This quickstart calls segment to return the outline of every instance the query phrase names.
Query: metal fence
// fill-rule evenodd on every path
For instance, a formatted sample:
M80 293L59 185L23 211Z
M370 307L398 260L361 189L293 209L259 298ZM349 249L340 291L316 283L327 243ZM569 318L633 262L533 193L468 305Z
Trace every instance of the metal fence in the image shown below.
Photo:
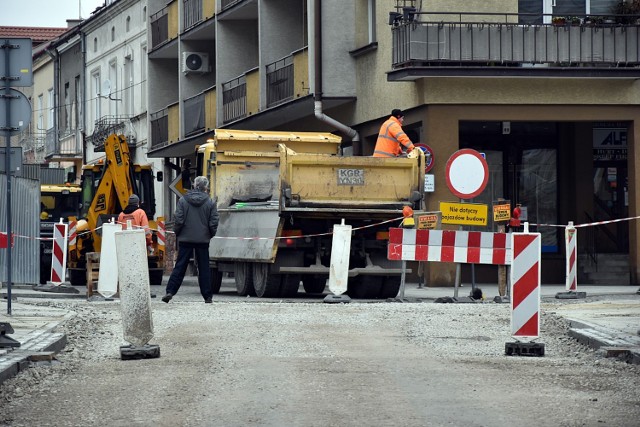
M202 21L203 13L202 0L183 0L183 30L188 29Z
M232 80L222 84L223 94L223 121L226 123L242 118L246 116L246 77L243 75Z
M205 126L205 99L204 92L193 97L184 100L184 110L183 121L185 136L188 136L204 130Z
M168 109L165 108L161 110L150 115L151 137L151 149L159 148L165 146L168 142Z
M169 8L165 7L150 17L150 24L152 44L151 48L153 49L160 45L168 40L168 9Z
M12 263L11 274L12 283L38 285L40 277L40 241L36 239L39 235L40 219L40 184L38 180L20 177L11 177L11 216L12 234L14 234L14 245L11 252L11 259ZM7 175L0 173L0 231L7 232ZM7 283L7 249L0 249L0 281Z
M290 55L266 66L267 92L267 106L270 107L289 100L293 99L294 93L294 83L293 78L294 74L293 57L294 56Z

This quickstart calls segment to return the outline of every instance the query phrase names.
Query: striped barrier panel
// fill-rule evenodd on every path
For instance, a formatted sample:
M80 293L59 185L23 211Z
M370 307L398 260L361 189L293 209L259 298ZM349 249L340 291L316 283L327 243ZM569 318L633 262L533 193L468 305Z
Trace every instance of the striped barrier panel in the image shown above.
M506 233L479 232L471 231L443 230L425 230L394 228L389 228L388 260L423 261L507 265L511 263L511 242Z
M73 220L69 222L69 245L74 247L77 243L77 221Z
M67 241L68 225L61 222L54 224L53 230L53 240L52 259L50 281L59 286L65 279L66 262L67 252Z
M540 325L540 292L541 276L540 272L541 262L541 233L512 233L513 261L511 267L511 331L513 338L526 338L533 339L539 337Z
M566 290L568 291L577 292L577 267L576 258L577 236L576 229L571 221L569 224L565 229L565 244L567 261L566 262Z
M158 232L157 235L157 242L158 246L162 247L166 246L166 235L165 224L164 220L158 220L157 225Z

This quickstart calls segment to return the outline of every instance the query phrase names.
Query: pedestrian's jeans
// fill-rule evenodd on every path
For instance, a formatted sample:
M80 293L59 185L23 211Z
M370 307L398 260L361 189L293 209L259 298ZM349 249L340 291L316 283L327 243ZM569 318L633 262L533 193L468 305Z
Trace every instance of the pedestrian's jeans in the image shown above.
M195 257L198 267L198 281L201 293L204 299L212 298L213 294L211 283L211 275L209 267L209 244L178 242L178 255L176 263L168 281L166 288L166 292L175 295L182 284L192 252L195 252Z

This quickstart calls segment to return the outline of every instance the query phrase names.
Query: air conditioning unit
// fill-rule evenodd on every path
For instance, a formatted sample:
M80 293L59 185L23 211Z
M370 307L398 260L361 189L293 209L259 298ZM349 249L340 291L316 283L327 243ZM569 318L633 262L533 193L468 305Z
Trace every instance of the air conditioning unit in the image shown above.
M185 73L205 73L210 72L209 59L209 54L200 52L183 52L182 71Z

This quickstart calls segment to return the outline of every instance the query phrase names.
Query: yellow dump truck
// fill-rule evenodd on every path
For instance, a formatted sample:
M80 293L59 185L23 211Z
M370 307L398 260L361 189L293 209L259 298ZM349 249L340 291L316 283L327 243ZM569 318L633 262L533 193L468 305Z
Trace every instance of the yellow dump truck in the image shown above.
M349 265L348 294L353 298L387 298L396 296L400 285L401 264L386 260L388 228L399 224L404 205L419 209L423 201L425 160L422 150L415 150L405 158L381 158L340 155L341 138L329 133L222 130L215 130L215 137L197 149L197 172L208 177L211 183L211 196L216 200L220 217L218 231L210 246L210 256L214 266L214 289L219 289L222 271L233 272L238 294L254 294L260 297L289 297L297 294L301 280L306 293L323 293L329 273L333 226L344 220L353 227Z

